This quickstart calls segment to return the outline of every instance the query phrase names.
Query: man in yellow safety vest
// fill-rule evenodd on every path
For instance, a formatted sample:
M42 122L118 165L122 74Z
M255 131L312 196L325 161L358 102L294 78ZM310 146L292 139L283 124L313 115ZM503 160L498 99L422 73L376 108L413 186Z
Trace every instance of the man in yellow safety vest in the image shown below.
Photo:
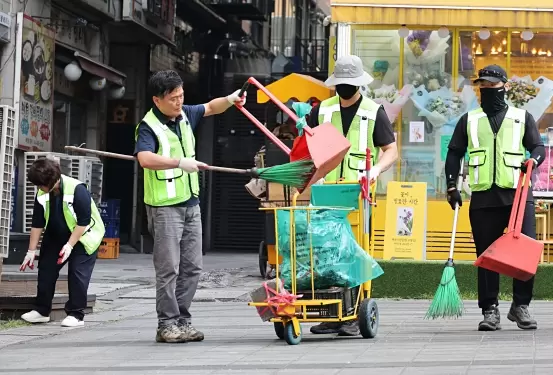
M345 55L336 60L334 72L325 83L328 87L335 87L337 95L321 102L319 106L313 108L309 117L308 125L314 127L326 122L330 122L351 142L351 148L341 164L323 179L328 182L335 181L358 181L364 172L366 161L366 149L370 148L372 162L369 177L371 182L376 180L380 173L389 169L398 158L398 152L392 125L383 107L360 93L360 87L371 84L374 79L364 71L362 60L358 56L352 55ZM311 327L311 332L315 334L322 334L337 333L343 336L351 336L360 335L358 321L350 321L346 323L324 323ZM379 149L383 151L382 156L378 158Z
M481 255L493 242L501 236L508 224L521 169L526 170L526 151L531 152L529 160L537 167L544 161L545 149L533 116L525 110L509 106L505 101L505 94L510 89L505 70L497 65L490 65L479 71L478 78L474 83L480 88L481 100L481 108L473 110L461 117L455 129L451 139L445 165L448 200L453 210L457 205L462 206L461 195L456 186L456 182L460 169L460 164L468 151L468 182L471 192L469 215L477 256ZM482 309L483 319L477 328L481 331L494 331L500 329L500 314L498 308L499 274L479 267L478 272L478 305ZM534 278L527 281L513 280L513 300L507 318L515 323L522 329L537 329L537 323L532 317L528 309L532 297ZM536 239L535 212L532 190L529 189L522 225L522 233L532 238Z
M149 88L153 99L154 105L136 128L136 141L135 154L144 170L144 198L148 219L148 228L154 239L153 261L156 274L156 306L158 318L157 342L183 342L203 340L204 335L191 325L190 305L195 294L202 269L202 227L199 203L199 184L198 171L207 165L195 159L195 140L193 132L203 117L219 114L224 112L236 103L245 104L245 98L238 97L239 89L226 97L213 99L209 103L197 105L183 105L184 95L182 78L174 71L168 70L154 73L149 80Z

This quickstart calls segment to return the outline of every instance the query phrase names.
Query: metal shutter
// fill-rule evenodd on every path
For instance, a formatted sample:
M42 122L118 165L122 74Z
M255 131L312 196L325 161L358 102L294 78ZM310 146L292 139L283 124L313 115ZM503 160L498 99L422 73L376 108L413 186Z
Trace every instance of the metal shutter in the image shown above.
M238 251L257 252L260 241L264 239L264 213L259 210L259 201L248 194L244 186L250 178L238 175L219 173L210 173L213 180L212 207L212 219L213 249L220 251ZM265 143L266 137L239 111L235 108L231 108L224 115L218 116L215 126L215 140L214 165L235 168L248 169L254 167L254 156ZM256 102L256 88L251 86L248 91L248 101L245 107L262 122L265 122L265 106ZM232 92L240 88L248 77L233 74L225 76L224 87L224 92ZM270 77L256 77L261 83L266 84L270 83Z

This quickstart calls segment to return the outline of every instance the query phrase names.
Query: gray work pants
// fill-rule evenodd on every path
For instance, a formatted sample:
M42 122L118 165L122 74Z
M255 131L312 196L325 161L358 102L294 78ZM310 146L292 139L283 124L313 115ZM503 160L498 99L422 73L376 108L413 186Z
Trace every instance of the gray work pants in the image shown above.
M192 207L156 207L146 206L148 218L148 229L154 239L153 261L156 274L156 307L159 325L167 325L175 323L179 318L190 322L191 316L189 309L197 288L198 283L202 270L202 231L200 207L197 205Z

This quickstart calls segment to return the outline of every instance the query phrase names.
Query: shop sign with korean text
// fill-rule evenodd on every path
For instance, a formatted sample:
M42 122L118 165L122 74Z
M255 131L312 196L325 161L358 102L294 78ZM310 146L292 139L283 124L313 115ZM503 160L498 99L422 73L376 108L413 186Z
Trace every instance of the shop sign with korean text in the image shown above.
M418 260L426 260L427 194L427 184L424 182L406 182L390 181L387 186L385 232L383 258L385 260L403 259Z
M19 115L18 148L30 151L51 151L52 145L53 101L53 93L55 32L27 15L23 15L22 27L21 68Z

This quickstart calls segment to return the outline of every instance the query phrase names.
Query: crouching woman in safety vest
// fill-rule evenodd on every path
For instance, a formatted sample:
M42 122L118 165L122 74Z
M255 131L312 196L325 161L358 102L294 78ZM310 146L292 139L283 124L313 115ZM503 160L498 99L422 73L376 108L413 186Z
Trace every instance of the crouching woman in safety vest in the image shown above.
M61 174L59 164L53 159L38 159L30 168L27 177L39 190L35 200L30 238L29 249L19 270L24 271L26 267L33 268L40 236L44 232L38 264L37 297L34 310L22 315L22 319L31 323L49 323L56 283L60 270L68 263L68 280L69 298L65 306L66 317L60 324L65 327L75 327L84 325L84 312L87 302L87 291L95 263L98 249L105 233L105 227L96 206L83 182Z
M526 150L531 153L529 160L536 168L543 162L545 154L544 146L534 119L526 110L508 106L505 101L505 94L509 87L506 72L498 65L490 65L479 71L479 77L474 83L480 88L481 98L481 107L466 114L459 120L451 139L445 165L448 200L452 208L462 205L461 196L456 187L456 181L459 173L461 161L468 152L468 182L472 193L469 211L469 215L477 256L481 255L491 244L501 236L508 224L521 169L526 170ZM478 272L478 305L482 309L483 319L477 328L481 331L494 331L500 329L500 315L498 307L499 274L479 267ZM532 299L534 278L527 281L513 280L513 301L507 316L510 321L515 322L520 329L537 329L537 323L530 314L528 307ZM529 189L522 225L522 233L532 238L536 239L535 214L532 190Z

